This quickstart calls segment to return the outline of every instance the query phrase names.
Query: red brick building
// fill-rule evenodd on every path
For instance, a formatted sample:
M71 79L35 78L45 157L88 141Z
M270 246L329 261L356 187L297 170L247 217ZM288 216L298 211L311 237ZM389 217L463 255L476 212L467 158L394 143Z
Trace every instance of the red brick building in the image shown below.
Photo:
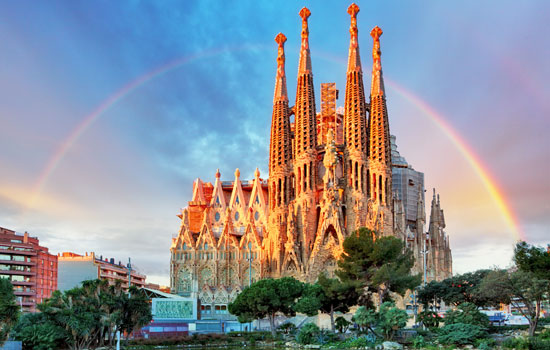
M20 234L8 229L0 227L0 278L4 278L10 280L13 285L18 304L22 307L23 311L28 311L32 312L36 311L36 305L42 302L45 298L49 298L53 291L57 289L57 256L49 253L48 248L40 246L38 237L31 237L27 232Z

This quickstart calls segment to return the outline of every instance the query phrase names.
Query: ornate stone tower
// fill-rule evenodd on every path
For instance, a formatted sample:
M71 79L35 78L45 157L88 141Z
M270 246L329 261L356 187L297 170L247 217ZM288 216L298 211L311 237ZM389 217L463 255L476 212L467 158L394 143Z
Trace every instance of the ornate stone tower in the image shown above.
M284 44L287 38L280 32L275 39L278 45L277 67L271 129L269 168L269 208L270 212L269 221L269 234L266 238L265 245L269 259L269 267L273 271L279 274L283 256L283 248L286 232L286 219L288 212L288 205L290 201L292 162L292 153L290 129L290 112L286 82Z
M352 4L347 10L351 17L350 32L350 43L348 60L345 102L344 127L344 138L346 146L345 153L346 193L347 223L347 233L350 234L356 227L363 226L366 219L367 201L366 193L369 188L366 184L367 162L367 108L364 91L363 76L360 58L358 42L357 14L360 9L356 4Z
M316 227L316 206L315 197L316 185L317 135L315 102L313 78L309 45L308 17L312 14L305 6L299 13L302 19L301 46L298 73L296 97L296 102L294 107L295 119L294 160L295 190L295 212L297 223L296 227L297 235L301 243L300 254L304 262L309 257L313 244Z
M309 42L308 19L310 12L306 7L301 10L302 28L295 105L290 108L285 71L285 36L280 33L275 38L278 48L269 155L269 179L262 179L257 168L252 181L242 180L238 168L232 181L222 181L220 172L216 171L214 184L197 179L193 186L193 196L179 216L181 224L177 238L173 239L171 247L171 284L174 293L201 298L202 318L218 317L227 310L226 305L245 287L259 279L269 277L293 276L303 281L314 282L321 272L333 273L343 250L343 241L356 229L365 225L383 235L393 235L407 242L419 260L425 243L431 278L444 278L452 273L452 261L448 238L443 230L445 224L438 200L433 200L429 234L424 231L425 218L423 196L419 197L417 216L409 220L416 224L413 232L408 226L403 201L392 197L392 167L388 115L380 59L380 28L376 27L370 32L374 40L372 82L369 106L366 100L358 42L357 14L360 8L353 3L347 10L351 17L349 50L344 108L336 108L337 90L334 83L322 85L322 112L317 116ZM416 270L424 267L417 263Z
M382 31L377 25L371 32L374 41L372 54L373 58L372 81L371 85L370 106L370 112L368 124L369 129L368 154L369 163L368 172L369 177L367 182L370 189L369 194L370 201L369 208L371 219L367 221L367 225L385 235L393 234L391 225L392 219L391 207L392 193L392 172L390 138L388 116L381 64L380 36L382 35Z

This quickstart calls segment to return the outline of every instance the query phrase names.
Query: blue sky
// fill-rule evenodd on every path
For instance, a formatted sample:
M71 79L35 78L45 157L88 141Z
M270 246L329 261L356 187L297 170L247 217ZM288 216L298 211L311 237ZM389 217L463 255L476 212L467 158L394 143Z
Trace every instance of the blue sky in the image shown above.
M337 82L342 106L349 35L348 3L332 1L193 1L41 1L0 2L0 218L0 226L34 234L55 253L63 251L93 252L125 261L131 255L136 265L154 281L168 283L169 242L180 226L176 214L190 200L193 178L212 181L217 167L225 179L232 179L236 167L249 179L257 166L266 177L276 52L275 35L281 31L287 36L286 53L288 90L294 97L301 23L298 13L302 6L310 7L310 42L317 100L322 82ZM496 181L530 243L548 244L550 217L550 83L550 5L544 1L435 1L391 2L358 1L359 40L367 90L370 86L371 46L370 30L376 25L382 27L382 65L386 79L410 91L440 113L474 151ZM388 84L387 89L391 134L396 134L400 152L416 169L425 173L427 190L435 186L441 194L457 272L494 265L507 265L515 239L497 206L469 164L426 114ZM29 205L38 178L64 141L87 116L112 95L137 78L178 59L189 61L149 80L116 101L83 132L45 182L34 205Z

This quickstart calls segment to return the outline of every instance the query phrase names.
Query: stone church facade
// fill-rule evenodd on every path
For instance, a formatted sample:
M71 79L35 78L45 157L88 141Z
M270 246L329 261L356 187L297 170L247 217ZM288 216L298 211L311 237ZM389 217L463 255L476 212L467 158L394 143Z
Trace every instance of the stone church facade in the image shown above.
M193 185L193 197L179 215L181 223L177 238L173 239L171 247L171 288L174 293L198 296L203 304L212 304L212 312L224 313L224 305L235 297L242 288L259 279L269 277L293 276L303 281L314 282L321 271L332 274L342 251L343 240L359 227L374 229L381 236L393 235L404 240L416 258L415 272L423 271L423 252L427 252L426 267L429 279L443 279L452 275L452 257L439 196L433 198L428 232L424 232L425 218L423 196L419 196L417 221L412 231L406 222L403 204L392 192L392 167L388 113L381 64L380 37L383 31L377 26L370 33L373 39L371 87L368 101L364 87L363 72L359 51L357 20L358 6L353 3L348 9L351 18L350 38L344 108L335 110L337 92L332 84L322 84L321 111L316 111L308 26L309 9L304 8L299 12L302 19L301 43L295 104L290 106L286 83L284 45L287 37L280 33L275 38L278 48L269 155L269 179L264 179L257 169L253 180L241 180L239 168L235 172L233 181L222 181L220 172L216 171L214 184L197 179Z

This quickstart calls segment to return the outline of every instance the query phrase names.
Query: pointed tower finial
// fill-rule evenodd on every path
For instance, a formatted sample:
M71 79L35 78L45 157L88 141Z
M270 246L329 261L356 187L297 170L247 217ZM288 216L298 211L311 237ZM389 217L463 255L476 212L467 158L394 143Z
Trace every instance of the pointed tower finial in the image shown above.
M221 174L219 168L218 168L216 172L215 176L218 180L221 176Z
M255 178L259 178L260 174L260 172L258 168L256 168L255 173Z
M236 169L234 174L236 179L238 179L240 176L240 171L238 167L237 169Z
M302 18L301 47L299 66L298 74L302 74L307 73L312 71L311 64L311 60L309 46L309 40L308 19L311 14L310 10L304 6L299 13L300 17Z
M275 38L275 40L278 45L277 68L276 81L275 86L274 99L274 103L278 101L288 101L287 87L286 84L285 63L284 44L287 39L285 35L280 32Z
M358 42L358 38L357 15L360 10L358 4L352 3L348 8L348 13L351 17L350 30L350 44L348 62L348 72L353 71L361 71L361 64L359 52Z
M382 75L381 60L380 37L383 32L378 26L375 26L370 33L373 39L373 49L372 53L373 57L373 68L372 77L371 96L380 95L385 95L385 90Z

